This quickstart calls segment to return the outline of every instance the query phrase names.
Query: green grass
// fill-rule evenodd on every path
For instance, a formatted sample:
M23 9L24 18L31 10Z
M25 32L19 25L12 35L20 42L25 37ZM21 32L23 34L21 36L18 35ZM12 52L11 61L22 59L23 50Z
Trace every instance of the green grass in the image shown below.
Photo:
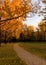
M13 49L13 45L15 44L5 44L7 45L3 44L2 45L0 48L0 65L26 65L17 55L15 51Z
M22 42L24 43L18 44L26 50L32 53L33 54L34 54L45 59L46 59L46 42L26 42L28 43L24 42L26 43Z

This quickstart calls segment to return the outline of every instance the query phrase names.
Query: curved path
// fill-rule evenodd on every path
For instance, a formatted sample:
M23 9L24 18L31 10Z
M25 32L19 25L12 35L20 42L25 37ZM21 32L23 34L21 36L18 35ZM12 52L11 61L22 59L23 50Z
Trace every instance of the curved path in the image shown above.
M17 44L15 44L14 47L14 49L20 58L28 65L46 65L46 60L40 58L34 55L33 55L22 48Z

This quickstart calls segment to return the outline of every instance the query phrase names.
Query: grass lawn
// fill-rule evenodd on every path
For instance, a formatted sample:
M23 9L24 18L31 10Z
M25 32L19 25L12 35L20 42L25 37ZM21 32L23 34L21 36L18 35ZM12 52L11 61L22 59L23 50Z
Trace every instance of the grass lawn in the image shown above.
M7 43L9 44L4 45L6 44L2 44L2 46L0 48L0 65L26 65L17 55L15 51L13 49L13 45L15 44L11 44Z
M32 53L33 54L34 54L43 58L46 59L46 42L24 42L26 43L22 42L24 43L18 44L26 50Z

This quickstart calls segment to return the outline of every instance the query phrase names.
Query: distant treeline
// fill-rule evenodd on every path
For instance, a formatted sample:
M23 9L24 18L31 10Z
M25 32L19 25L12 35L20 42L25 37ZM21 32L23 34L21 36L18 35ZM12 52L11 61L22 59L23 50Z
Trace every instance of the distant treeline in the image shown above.
M27 26L25 23L20 31L19 29L18 29L14 31L11 33L11 31L7 31L2 29L0 32L1 36L0 34L0 42L6 42L4 43L9 42L24 41L46 41L46 27L43 28L43 25L42 28L40 24L38 29L37 27L35 31L34 28L31 26Z

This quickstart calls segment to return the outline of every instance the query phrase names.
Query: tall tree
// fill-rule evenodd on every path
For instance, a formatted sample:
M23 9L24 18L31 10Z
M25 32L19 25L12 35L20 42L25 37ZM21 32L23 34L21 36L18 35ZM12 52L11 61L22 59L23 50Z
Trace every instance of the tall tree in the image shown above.
M45 20L41 22L40 21L39 28L39 29L42 35L43 40L46 40L46 20Z
M13 23L15 22L17 22L15 26L16 27L19 23L18 22L22 21L23 20L26 18L27 14L29 12L31 11L31 6L29 4L31 2L31 0L28 0L26 1L26 0L22 0L21 3L19 3L19 6L18 5L14 5L14 7L13 7L13 1L14 1L15 4L16 4L16 0L13 0L12 2L10 0L4 0L4 2L3 2L1 7L2 9L0 10L1 12L0 12L0 16L1 18L0 18L0 27L4 27L2 29L4 28L5 31L7 31L8 30L9 31L9 30L12 27L12 24L14 25ZM13 22L11 22L12 20ZM6 35L5 35L6 38ZM12 24L11 24L12 23ZM18 24L17 23L18 23ZM6 30L5 29L6 29ZM1 32L0 32L1 33ZM6 32L5 32L6 33Z

